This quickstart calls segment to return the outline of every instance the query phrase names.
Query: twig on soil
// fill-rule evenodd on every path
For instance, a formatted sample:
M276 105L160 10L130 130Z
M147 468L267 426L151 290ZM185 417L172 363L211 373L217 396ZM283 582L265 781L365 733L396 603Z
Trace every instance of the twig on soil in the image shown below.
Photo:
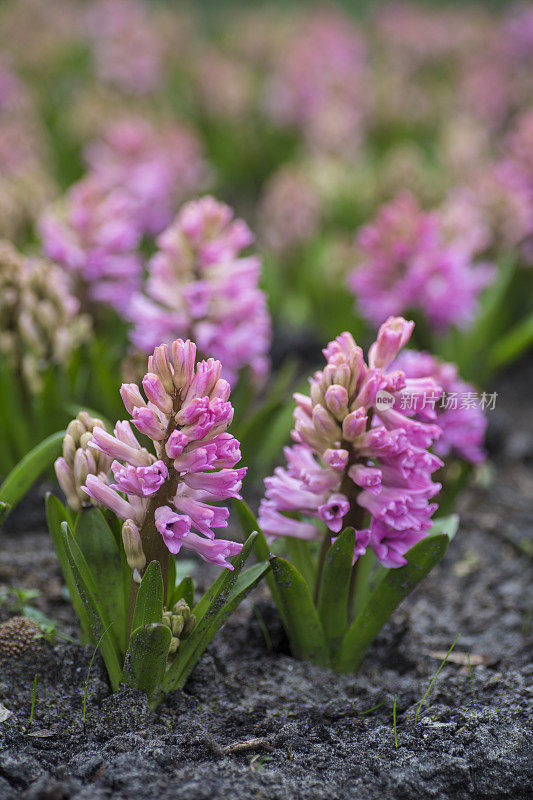
M448 659L459 638L461 634L458 634L456 638L449 649L446 655L429 684L428 688L421 701L417 708L415 715L415 724L418 720L418 716L421 708L425 700L429 694L436 679L438 675Z
M273 751L273 749L266 738L255 738L249 740L241 741L221 748L221 752L226 755L229 754L244 752L257 749L265 749L269 751Z
M450 663L454 663L459 665L466 666L470 664L474 666L481 665L486 665L491 662L491 658L485 655L458 653L450 653L447 659ZM447 657L445 651L429 651L425 654L432 658L441 660Z

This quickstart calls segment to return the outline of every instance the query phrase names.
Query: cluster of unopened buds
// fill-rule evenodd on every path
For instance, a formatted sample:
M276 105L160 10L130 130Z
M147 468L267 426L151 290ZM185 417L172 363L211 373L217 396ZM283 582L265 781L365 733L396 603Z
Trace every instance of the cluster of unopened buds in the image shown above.
M172 631L172 637L169 650L170 654L176 653L182 641L192 632L196 624L196 616L192 614L189 606L185 600L181 599L173 607L171 611L164 611L162 623Z
M111 466L112 458L90 446L93 439L93 432L95 428L104 429L104 424L101 420L91 417L87 411L80 411L76 418L68 424L63 442L63 454L55 463L56 474L70 507L77 512L96 503L82 488L88 475L100 476L105 480Z
M10 365L18 369L26 387L34 394L41 389L43 372L53 364L67 366L72 353L81 343L89 338L90 322L87 316L79 313L79 302L71 293L67 277L59 267L45 260L24 255L8 242L0 240L0 354L4 356Z
M81 472L83 484L76 484L76 494L84 493L95 502L110 509L123 521L123 540L129 565L140 574L148 561L160 556L163 549L175 554L183 547L196 552L206 561L233 568L225 559L238 553L243 545L231 541L216 540L213 528L227 527L228 508L213 503L230 498L238 498L246 468L234 469L241 457L238 441L226 431L233 418L229 383L220 377L221 363L213 359L196 363L196 346L190 341L177 340L172 343L171 353L166 345L158 346L148 360L148 372L141 381L145 397L137 384L122 384L121 395L134 427L153 442L154 454L139 444L129 421L118 421L112 435L101 426L94 424L87 445L110 465L111 475L99 470ZM72 486L66 483L64 461L60 459L56 466L58 478L65 491L72 493Z

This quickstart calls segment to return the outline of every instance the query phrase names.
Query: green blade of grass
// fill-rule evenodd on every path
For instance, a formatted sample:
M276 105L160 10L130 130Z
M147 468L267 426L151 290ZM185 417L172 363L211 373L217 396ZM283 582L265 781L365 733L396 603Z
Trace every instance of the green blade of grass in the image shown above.
M453 650L457 642L460 637L460 634L458 634L436 672L429 684L428 688L425 693L417 708L415 715L415 724L418 720L418 716L421 708L425 700L429 694L437 677L447 661L449 656Z

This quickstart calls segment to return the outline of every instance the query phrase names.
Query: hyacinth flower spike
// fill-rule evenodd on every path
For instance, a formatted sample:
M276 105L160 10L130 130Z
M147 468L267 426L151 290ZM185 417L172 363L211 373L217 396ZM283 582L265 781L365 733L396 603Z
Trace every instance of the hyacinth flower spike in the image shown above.
M265 480L266 493L259 510L258 524L269 543L281 539L292 562L276 557L272 561L273 576L269 580L295 655L346 672L357 667L366 649L399 602L443 555L449 539L430 535L439 487L431 475L444 464L430 449L442 433L425 398L438 399L442 391L430 374L410 378L390 365L408 341L415 325L400 317L391 317L382 325L367 361L349 333L343 333L323 351L328 364L311 378L309 395L295 394L293 446L285 448L286 466L277 468L273 476ZM413 395L426 413L415 419L404 414L402 398ZM250 514L240 505L240 515L246 529L253 529Z
M61 457L56 461L56 475L73 512L78 512L75 520L52 495L47 500L48 525L85 637L100 646L114 689L121 680L147 692L155 705L164 693L183 684L206 645L238 603L270 568L266 561L239 574L253 544L254 536L244 544L215 537L215 529L227 527L229 510L221 501L239 498L246 467L236 467L241 458L239 443L227 430L233 418L229 383L221 377L221 363L212 358L196 363L196 346L191 341L175 340L171 346L159 345L148 359L148 370L140 384L123 384L120 393L131 420L118 421L110 434L101 422L82 411L68 426ZM189 577L177 584L174 556L185 550L191 551L210 563L226 569L195 607L193 582Z

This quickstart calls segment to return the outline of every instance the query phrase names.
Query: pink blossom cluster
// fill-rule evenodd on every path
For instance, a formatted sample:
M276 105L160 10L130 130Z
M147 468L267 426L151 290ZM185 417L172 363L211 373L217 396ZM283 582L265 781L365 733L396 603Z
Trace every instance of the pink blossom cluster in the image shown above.
M383 565L394 568L405 564L404 554L428 533L436 504L428 502L439 492L440 485L432 481L431 475L443 462L428 449L440 434L440 428L432 422L411 419L392 406L407 392L433 392L439 397L440 391L432 377L407 378L401 370L388 371L388 367L410 337L415 323L392 317L380 328L377 339L370 349L368 366L364 360L363 353L349 333L343 333L323 351L328 364L310 380L310 395L296 394L295 426L292 435L296 444L285 449L287 468L276 468L274 476L265 479L266 493L260 507L259 524L268 537L290 536L306 540L323 539L323 533L317 521L325 524L331 535L337 534L348 524L356 529L355 559L371 547ZM391 406L378 402L378 396L390 396Z
M92 173L102 186L109 190L121 190L130 195L136 205L135 214L137 222L144 234L158 234L170 223L175 211L184 200L201 187L207 176L207 166L202 158L200 142L193 131L178 123L156 127L140 117L130 117L111 124L104 130L102 136L86 148L85 156Z
M348 277L348 285L355 294L360 313L374 324L380 324L388 315L411 311L419 311L434 330L442 332L453 325L463 327L471 321L475 312L479 293L490 281L495 273L493 267L486 264L472 265L470 248L461 246L461 240L447 241L443 233L441 219L437 213L423 212L411 194L404 192L379 210L374 221L362 227L358 232L355 243L358 254L358 264Z
M481 463L486 457L483 445L487 423L486 415L479 405L464 404L461 398L471 396L475 391L474 386L462 380L454 364L441 361L429 353L410 350L403 350L392 364L393 368L402 371L408 379L422 379L430 376L442 389L442 397L439 401L434 397L419 394L409 397L405 394L400 406L403 413L423 421L428 417L438 425L443 433L435 443L433 449L438 456L444 457L453 454L473 464Z
M130 310L133 326L131 340L146 353L153 348L155 342L169 342L176 336L192 336L203 354L216 356L223 362L225 378L233 382L242 368L249 367L254 378L261 379L268 370L267 352L270 340L270 322L264 294L258 287L261 264L257 255L243 256L240 252L253 242L253 235L243 220L235 219L231 208L209 196L185 204L172 224L156 239L159 249L149 262L145 294L135 295Z
M268 88L267 111L278 124L296 125L313 149L344 155L352 153L360 142L367 113L367 78L366 53L361 35L350 19L337 10L321 10L313 12L300 22L284 49L278 69L273 74Z
M126 548L135 551L134 541L142 542L147 531L156 530L171 553L177 554L182 547L198 553L204 560L232 568L225 560L240 551L242 545L231 541L216 540L213 528L227 527L229 509L216 503L229 498L238 498L246 468L234 469L241 457L239 442L226 431L233 418L229 383L221 377L221 363L213 359L196 363L196 347L191 341L175 340L170 349L165 345L157 346L148 360L148 372L142 380L143 395L138 384L122 384L121 394L132 423L140 433L152 440L155 454L141 446L128 421L117 422L113 435L95 426L89 446L113 459L111 466L112 478L101 474L88 474L83 489L92 499L110 509L125 521L124 540Z
M163 63L162 42L157 30L152 26L147 5L137 0L98 0L90 6L87 27L89 33L97 72L100 78L128 94L140 95L149 93L159 88L163 75Z
M39 224L44 250L47 256L58 263L81 284L80 295L86 294L90 301L108 303L121 313L125 313L134 292L140 285L142 262L137 250L141 237L141 231L136 218L137 205L135 199L127 192L119 188L109 191L93 176L89 174L72 187L62 199L43 213Z

